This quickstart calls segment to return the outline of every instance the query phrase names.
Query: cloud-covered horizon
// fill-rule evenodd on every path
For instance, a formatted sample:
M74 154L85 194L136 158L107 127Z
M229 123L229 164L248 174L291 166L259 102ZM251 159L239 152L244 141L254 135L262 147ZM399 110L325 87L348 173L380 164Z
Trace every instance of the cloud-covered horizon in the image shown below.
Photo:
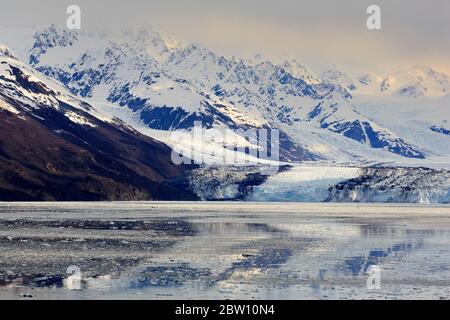
M222 54L248 57L258 53L269 58L283 56L296 59L317 72L333 65L349 71L365 71L382 73L415 65L428 65L450 74L450 0L435 0L431 3L420 0L316 0L312 1L294 0L230 0L226 1L206 0L167 0L163 1L145 0L131 0L126 2L117 0L43 0L36 2L18 0L3 4L0 13L0 24L7 27L21 28L54 23L62 26L67 18L65 11L68 5L77 4L81 7L83 28L91 30L119 29L142 24L151 24L173 38L186 42L198 42L213 49ZM382 30L369 31L366 27L366 8L373 3L382 8Z

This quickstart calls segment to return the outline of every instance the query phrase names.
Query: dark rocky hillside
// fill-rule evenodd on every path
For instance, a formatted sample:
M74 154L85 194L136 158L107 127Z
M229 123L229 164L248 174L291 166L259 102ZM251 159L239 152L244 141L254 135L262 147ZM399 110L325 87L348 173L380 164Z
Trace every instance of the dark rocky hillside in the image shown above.
M46 200L51 201L146 200L192 200L197 198L186 190L171 186L170 180L184 173L189 168L173 165L170 158L171 149L163 144L126 129L95 121L98 127L94 128L73 124L55 110L48 109L39 111L39 116L44 116L45 121L26 116L22 118L6 111L0 111L0 201L27 201Z

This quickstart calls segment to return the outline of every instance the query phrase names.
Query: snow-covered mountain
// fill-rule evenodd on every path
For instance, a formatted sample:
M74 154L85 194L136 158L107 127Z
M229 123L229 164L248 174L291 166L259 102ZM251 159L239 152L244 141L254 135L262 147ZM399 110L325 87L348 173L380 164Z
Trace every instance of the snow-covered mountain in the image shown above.
M55 81L36 72L32 68L27 66L20 61L8 47L0 44L0 92L2 107L16 114L28 112L34 116L34 111L39 111L43 105L47 108L53 108L63 112L72 121L76 123L90 126L94 126L88 119L77 112L90 112L94 113L95 111L90 105L78 99Z
M118 119L103 115L94 107L78 98L54 80L46 77L21 61L6 47L0 44L0 201L29 201L50 200L78 201L97 200L149 200L198 199L187 188L171 181L185 174L192 166L176 165L171 161L172 151L169 147L134 130Z
M426 96L431 97L441 97L450 92L450 77L431 68L426 66L416 66L405 70L402 70L384 79L381 84L381 91L392 94L409 97L422 97Z
M426 97L441 97L450 92L450 77L442 72L439 72L428 66L420 66L420 65L398 71L390 75L384 77L366 73L361 75L351 75L335 68L327 70L321 74L322 81L330 83L338 84L349 91L353 95L394 96L411 98Z
M281 67L289 73L296 78L301 79L310 85L316 85L320 84L321 80L299 62L295 59L288 59L290 60L285 60L281 65Z
M264 61L249 63L242 59L224 57L198 44L183 45L163 37L151 27L127 33L125 36L97 36L74 33L51 26L32 33L32 41L24 41L18 44L18 52L24 52L28 61L38 70L64 84L74 94L92 102L126 107L148 127L159 131L188 130L193 128L196 122L201 122L205 128L227 127L233 129L268 128L281 130L281 161L317 160L321 159L355 161L375 160L398 161L402 158L422 159L427 157L430 149L418 147L410 135L402 135L392 126L387 126L357 108L352 98L360 92L374 92L381 94L404 92L402 88L394 86L397 78L389 77L390 89L381 90L384 79L366 74L354 78L340 71L331 70L317 77L294 59L280 64ZM440 74L429 72L422 85L427 86L427 93L437 91L430 84L434 78L437 82L446 80Z
M339 85L347 90L351 91L355 91L358 88L357 84L353 78L349 75L342 71L335 68L331 69L329 69L323 72L322 73L320 77L323 82L328 83L335 84Z
M261 122L214 94L211 89L199 88L187 79L170 73L166 68L166 64L162 64L151 56L149 47L156 42L160 51L169 53L173 48L160 49L166 42L154 40L158 35L148 36L149 31L140 32L135 36L124 39L98 41L92 38L58 31L54 26L44 32L38 32L34 37L38 39L31 52L30 63L43 73L58 80L67 86L74 94L100 102L106 102L128 107L140 117L143 122L153 129L164 130L192 129L196 122L201 122L206 129L215 126L225 126L231 128L270 128L266 120ZM281 133L281 160L310 160L317 157L301 147L285 134ZM176 52L182 55L188 53L195 45ZM176 64L177 55L173 53L167 59ZM140 41L143 36L152 37L152 42ZM74 38L79 39L76 43L70 44ZM36 46L42 49L36 51ZM159 55L157 60L163 59Z
M2 44L0 44L0 55L6 57L14 59L17 59L13 52L6 46Z
M52 27L19 32L15 42L14 31L7 34L0 27L0 37L11 41L17 53L0 44L0 134L1 150L0 193L7 199L100 199L119 200L142 199L169 199L172 194L184 199L305 201L450 202L449 173L450 161L450 95L447 90L448 77L429 68L417 67L385 77L366 74L355 76L333 69L316 76L294 58L281 63L261 60L251 62L235 57L227 58L199 44L184 45L162 36L151 27L116 36L80 34ZM284 162L279 173L266 175L264 162L253 159L259 166L235 167L209 167L176 166L172 163L170 146L178 152L191 152L192 145L204 143L208 157L224 148L218 139L184 141L172 132L188 136L199 121L205 130L229 128L236 133L225 142L234 147L259 149L238 133L250 129L281 129L281 158L283 162L312 161L309 165L287 167ZM393 168L373 167L378 162L392 164ZM66 184L76 192L71 194L66 193ZM425 166L436 166L440 169L426 169Z

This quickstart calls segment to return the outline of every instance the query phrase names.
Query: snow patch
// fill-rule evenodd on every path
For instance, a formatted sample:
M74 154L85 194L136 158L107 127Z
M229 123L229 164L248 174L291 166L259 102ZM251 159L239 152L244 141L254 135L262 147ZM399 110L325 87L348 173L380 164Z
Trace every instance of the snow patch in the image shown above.
M67 117L73 122L82 125L92 127L98 127L92 123L84 117L72 111L67 111L64 113L66 117Z
M4 101L0 99L0 109L2 109L10 112L17 115L21 113L15 108Z

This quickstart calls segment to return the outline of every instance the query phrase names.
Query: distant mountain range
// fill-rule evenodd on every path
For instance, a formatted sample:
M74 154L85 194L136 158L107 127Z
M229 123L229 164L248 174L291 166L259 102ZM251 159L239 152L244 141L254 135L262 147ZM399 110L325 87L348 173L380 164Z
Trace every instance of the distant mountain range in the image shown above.
M204 141L177 138L174 132L189 137L193 128L200 123L205 131L227 128L234 132L225 142L235 148L227 151L239 156L243 149L259 149L243 137L242 132L259 129L280 130L280 158L284 180L294 178L286 165L302 162L333 163L343 167L403 166L448 168L450 163L450 82L448 76L429 67L417 66L381 77L366 73L355 76L335 68L316 75L296 59L289 59L281 63L222 56L199 44L182 44L175 40L166 38L150 27L112 36L81 34L52 26L29 30L11 30L0 28L0 46L0 200L143 200L252 199L252 189L264 183L263 190L271 189L272 180L261 174L261 167L236 168L228 170L214 167L191 165L175 165L171 158L173 150L192 155L192 148L199 144L204 144L205 165L213 165L216 151L223 151L223 141L214 138ZM378 197L387 201L447 201L448 171L399 170L395 172L398 182L395 191L402 196ZM365 193L364 184L377 178L362 176L348 185L359 193L356 200L379 198ZM418 188L411 192L407 190L413 182L405 177L412 172L425 172ZM339 180L326 178L319 174L324 190L340 190ZM376 194L385 190L384 182L396 184L387 174ZM351 199L339 193L338 201ZM264 161L254 158L254 164L264 165ZM271 199L272 195L265 195L260 199ZM368 170L375 174L386 171ZM292 190L301 190L293 183Z
M337 83L348 90L353 94L390 95L416 98L421 97L442 97L450 92L450 77L427 66L413 66L413 67L403 70L397 72L384 78L382 78L369 74L364 74L353 78L344 72L335 69L327 70L322 74L321 79L326 82Z
M243 59L224 57L198 44L181 45L178 41L166 39L150 27L128 32L118 36L95 36L66 31L53 26L21 32L0 30L0 38L6 33L13 47L32 67L66 86L72 94L91 102L125 107L147 127L154 130L154 137L170 144L165 135L157 132L191 129L198 120L207 128L223 127L234 128L269 128L281 130L281 160L288 162L311 160L366 161L399 161L403 158L422 159L438 156L450 156L450 150L417 144L413 134L395 130L397 121L424 121L411 114L408 119L398 119L383 115L388 121L379 121L369 112L362 112L359 96L366 96L384 105L386 99L405 98L416 102L430 98L425 104L434 109L435 97L447 94L450 86L449 76L427 67L416 67L382 78L367 74L354 77L336 69L325 71L319 78L294 59L278 64L267 61L252 63ZM447 129L445 124L425 121L428 127L427 135L431 136ZM18 43L14 41L14 32L18 33L15 39L28 39ZM443 135L439 139L449 139Z

